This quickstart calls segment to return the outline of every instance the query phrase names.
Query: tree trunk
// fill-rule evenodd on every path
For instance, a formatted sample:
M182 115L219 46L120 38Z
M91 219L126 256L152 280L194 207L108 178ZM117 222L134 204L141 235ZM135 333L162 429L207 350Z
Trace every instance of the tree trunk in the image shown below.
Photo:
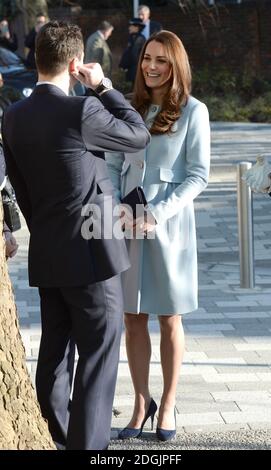
M26 365L25 358L25 352L19 331L15 304L5 258L4 249L4 243L2 235L2 204L0 195L0 449L10 450L11 449L29 450L46 449L55 449L54 444L49 433L47 425L40 412L35 393Z

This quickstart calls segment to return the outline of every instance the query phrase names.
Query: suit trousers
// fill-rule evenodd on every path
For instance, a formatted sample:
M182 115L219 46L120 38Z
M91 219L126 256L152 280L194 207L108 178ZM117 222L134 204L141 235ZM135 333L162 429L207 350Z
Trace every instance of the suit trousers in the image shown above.
M113 402L116 383L120 343L123 319L123 304L120 274L107 280L99 282L83 287L40 288L42 332L36 376L37 395L43 416L48 422L49 430L58 448L64 447L68 450L97 450L106 449L109 444ZM75 344L78 351L78 361L73 383L74 370ZM70 400L73 385L72 401Z

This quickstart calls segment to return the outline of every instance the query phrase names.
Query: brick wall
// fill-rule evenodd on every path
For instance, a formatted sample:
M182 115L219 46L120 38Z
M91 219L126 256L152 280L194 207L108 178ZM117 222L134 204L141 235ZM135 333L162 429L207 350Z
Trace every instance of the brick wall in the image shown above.
M271 78L271 35L270 31L271 17L271 4L253 1L246 4L224 6L218 9L203 9L198 13L191 11L184 14L179 7L173 5L152 9L152 18L161 22L164 28L175 32L182 40L187 50L193 68L197 68L205 65L214 66L223 64L228 65L237 70L249 70L266 77ZM128 36L127 27L127 21L131 16L131 11L105 10L89 11L79 16L73 18L82 28L85 37L95 30L100 21L105 19L113 23L116 28L108 42L114 55L114 66L117 67L120 55L126 45ZM63 16L59 10L50 12L50 17Z

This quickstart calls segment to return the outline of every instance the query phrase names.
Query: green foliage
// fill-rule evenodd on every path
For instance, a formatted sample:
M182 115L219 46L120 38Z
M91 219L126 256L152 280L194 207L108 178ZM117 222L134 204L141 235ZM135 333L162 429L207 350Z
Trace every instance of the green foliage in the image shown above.
M225 97L207 96L204 98L202 98L209 110L210 116L211 121L240 121L238 122L248 121L248 115L246 111L242 106L240 98L235 95L229 95Z
M216 95L227 93L231 93L235 91L236 87L236 78L230 71L225 68L215 68L205 67L193 74L193 89L201 95L206 94L214 93Z
M125 95L126 95L132 92L133 85L131 82L127 82L125 77L125 73L123 70L119 69L112 72L112 80L114 85L116 89Z
M0 0L0 18L2 17L9 18L9 19L16 15L16 14L18 11L17 3L16 0Z
M254 122L271 122L271 90L263 95L252 100L250 104L247 107L248 112L249 114L249 121Z
M271 82L262 77L256 77L246 71L240 74L224 67L211 68L206 67L194 73L193 82L193 95L205 102L209 110L211 120L223 121L256 122L271 122Z
M65 7L80 6L86 10L95 9L118 8L123 8L127 9L131 8L131 0L47 0L49 7L55 8L60 7Z

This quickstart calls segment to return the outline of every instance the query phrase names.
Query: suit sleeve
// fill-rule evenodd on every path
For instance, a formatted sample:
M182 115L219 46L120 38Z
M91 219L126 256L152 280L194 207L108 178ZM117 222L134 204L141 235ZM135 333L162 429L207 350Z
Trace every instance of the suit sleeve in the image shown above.
M87 149L91 151L102 151L125 152L129 153L136 152L146 147L150 140L150 135L141 117L129 103L125 99L122 94L115 90L110 90L102 95L99 100L96 96L91 96L85 100L83 111L81 129L82 137Z
M210 131L208 110L204 104L200 103L192 109L188 125L186 148L186 177L183 183L177 186L167 199L161 201L150 207L150 211L159 224L163 223L168 219L175 215L201 193L207 185L208 181L210 161Z
M6 140L5 137L5 127L7 124L5 123L6 119L4 117L4 121L2 127L2 131L3 147L6 164L7 172L8 176L13 187L15 192L17 202L22 212L27 224L30 230L31 218L31 214L32 212L31 205L26 185L18 167Z

